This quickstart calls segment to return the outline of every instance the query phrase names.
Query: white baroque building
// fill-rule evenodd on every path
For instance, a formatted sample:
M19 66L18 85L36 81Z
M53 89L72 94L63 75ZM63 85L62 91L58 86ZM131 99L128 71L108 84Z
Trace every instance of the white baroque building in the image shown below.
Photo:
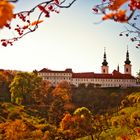
M43 68L42 70L38 71L38 75L42 77L43 79L51 82L53 86L57 85L59 82L63 81L67 81L69 84L77 86L77 87L82 84L83 85L87 86L91 85L95 87L132 87L136 86L136 79L135 77L131 75L131 69L132 67L131 62L129 59L129 53L127 49L125 64L124 65L124 73L120 73L119 70L119 65L116 71L115 69L112 73L107 72L109 71L108 61L107 63L106 57L106 53L104 50L104 55L102 64L101 69L101 73L88 72L76 73L73 72L72 69L67 69L63 71L49 70L51 69Z

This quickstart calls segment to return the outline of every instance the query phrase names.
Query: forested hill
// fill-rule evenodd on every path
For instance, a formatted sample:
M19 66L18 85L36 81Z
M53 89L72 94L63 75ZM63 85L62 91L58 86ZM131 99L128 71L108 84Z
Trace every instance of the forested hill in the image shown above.
M120 140L128 139L136 140L140 135L140 88L128 88L124 89L118 88L96 88L80 86L78 88L71 86L65 81L60 82L56 87L52 87L52 85L49 81L45 81L34 72L30 73L26 72L0 71L0 140L36 140L34 139L42 140L75 140L78 138L82 140L86 137L91 137L87 140Z
M134 92L139 92L140 90L140 88L134 87L136 88L86 88L83 86L81 86L77 88L72 88L72 100L73 102L77 107L84 106L88 108L95 113L100 114L100 113L103 114L107 112L114 111L115 108L119 108L117 107L120 106L122 100L128 95Z

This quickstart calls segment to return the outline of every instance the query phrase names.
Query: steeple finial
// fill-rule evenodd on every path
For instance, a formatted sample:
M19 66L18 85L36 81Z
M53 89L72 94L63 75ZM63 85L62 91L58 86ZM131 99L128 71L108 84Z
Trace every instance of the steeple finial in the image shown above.
M104 46L104 53L102 65L105 66L109 65L108 64L107 60L106 59L106 48Z

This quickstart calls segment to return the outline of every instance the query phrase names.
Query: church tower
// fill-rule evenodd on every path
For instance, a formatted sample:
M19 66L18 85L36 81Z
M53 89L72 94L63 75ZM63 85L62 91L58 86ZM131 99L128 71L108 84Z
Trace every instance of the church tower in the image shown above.
M129 59L129 55L128 48L126 54L126 59L124 63L125 63L124 66L124 74L130 74L131 76L131 65L132 67L131 62Z
M106 59L106 52L104 48L104 53L103 60L102 64L101 69L102 74L108 74L108 63Z

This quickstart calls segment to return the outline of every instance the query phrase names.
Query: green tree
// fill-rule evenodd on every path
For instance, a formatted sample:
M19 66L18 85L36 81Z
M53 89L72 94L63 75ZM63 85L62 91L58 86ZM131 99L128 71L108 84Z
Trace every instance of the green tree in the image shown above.
M32 95L35 90L39 85L42 79L35 74L33 73L24 72L20 72L16 74L11 84L10 84L11 100L13 103L22 104L29 104L33 102L32 99Z

